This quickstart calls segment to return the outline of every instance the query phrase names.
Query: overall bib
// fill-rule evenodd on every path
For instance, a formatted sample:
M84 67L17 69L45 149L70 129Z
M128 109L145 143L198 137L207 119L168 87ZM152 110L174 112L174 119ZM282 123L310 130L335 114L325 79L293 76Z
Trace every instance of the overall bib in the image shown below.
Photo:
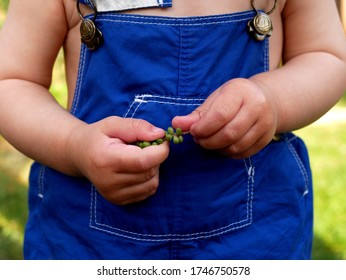
M206 150L197 145L189 135L184 136L184 143L170 146L170 155L160 168L160 183L156 194L141 202L124 206L114 205L104 199L88 179L69 177L39 163L34 163L31 171L29 197L30 214L26 229L24 252L27 259L309 259L311 252L312 230L312 184L307 152L304 143L292 133L287 133L278 141L274 141L254 156L241 160L230 159L214 151ZM203 103L210 93L232 78L247 78L269 69L269 40L256 41L247 33L247 22L255 16L254 10L225 15L175 18L120 14L111 11L98 13L95 24L103 32L104 42L97 50L91 51L82 44L78 79L71 113L87 123L93 123L109 116L144 119L166 130L174 116L188 114Z

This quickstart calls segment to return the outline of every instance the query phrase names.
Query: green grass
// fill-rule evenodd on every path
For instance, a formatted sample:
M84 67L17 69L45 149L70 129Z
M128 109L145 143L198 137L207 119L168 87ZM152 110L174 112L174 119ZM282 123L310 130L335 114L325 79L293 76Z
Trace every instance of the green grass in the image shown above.
M344 160L346 153L346 133L339 133L346 130L346 122L341 125L332 125L329 127L309 127L299 132L305 139L309 148L313 173L315 192L315 232L314 259L346 259L346 203L346 192L345 188L346 176L346 163Z
M346 163L345 159L346 155L346 119L338 122L327 123L320 125L312 125L297 132L305 140L308 145L313 172L315 199L315 225L313 255L313 259L323 259L327 260L346 259ZM0 136L0 259L22 259L22 250L24 226L28 214L27 205L27 178L31 161L13 148ZM66 94L67 90L64 78L64 69L62 52L60 53L55 67L53 83L51 90L53 94L62 105L66 105ZM0 27L4 19L8 1L0 0ZM336 107L346 109L346 96L344 96Z
M24 225L27 218L27 184L26 179L29 166L31 161L15 150L0 137L0 259L22 259L22 249Z
M0 0L0 28L5 19L5 14L7 10L9 1L7 0Z
M314 181L315 225L315 238L313 254L314 259L346 259L346 162L346 118L344 121L335 123L328 123L321 125L312 125L297 132L297 134L303 137L309 149Z

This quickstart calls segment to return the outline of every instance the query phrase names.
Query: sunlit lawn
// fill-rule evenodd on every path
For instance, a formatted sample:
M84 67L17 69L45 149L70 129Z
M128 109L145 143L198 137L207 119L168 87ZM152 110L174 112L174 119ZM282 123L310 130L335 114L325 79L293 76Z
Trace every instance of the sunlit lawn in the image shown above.
M27 216L27 186L26 179L30 162L28 159L16 151L10 146L0 137L0 259L18 259L22 258L22 252L23 232L25 223Z
M313 174L315 193L315 237L314 250L313 254L315 259L346 259L346 162L346 117L343 121L339 122L324 123L320 125L313 125L298 132L305 140L309 148Z

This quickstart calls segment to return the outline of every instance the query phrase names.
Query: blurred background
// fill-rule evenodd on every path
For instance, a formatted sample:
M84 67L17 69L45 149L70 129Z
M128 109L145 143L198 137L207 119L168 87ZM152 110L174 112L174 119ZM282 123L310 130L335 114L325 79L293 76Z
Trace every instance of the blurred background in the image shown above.
M322 118L314 124L295 132L304 139L309 149L312 167L315 192L314 202L315 206L315 218L313 259L329 260L346 259L346 136L346 97L345 94L338 104ZM22 259L23 233L28 212L27 205L27 182L28 174L32 161L17 151L4 140L0 134L0 259ZM61 51L55 65L54 76L51 92L61 104L65 105L67 88L65 84L63 55ZM9 0L0 0L0 29L5 19ZM337 1L343 23L346 31L346 0Z

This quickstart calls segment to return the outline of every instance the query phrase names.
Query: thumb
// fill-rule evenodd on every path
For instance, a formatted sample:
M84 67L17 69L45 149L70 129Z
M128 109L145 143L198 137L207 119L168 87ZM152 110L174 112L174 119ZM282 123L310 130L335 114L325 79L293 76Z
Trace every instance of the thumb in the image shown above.
M118 138L125 142L130 143L137 141L151 141L163 137L165 133L163 129L157 127L144 120L140 119L128 118L122 118L114 116L113 117L109 117L103 120L103 131L109 136L114 138Z
M190 131L192 125L199 121L203 116L206 111L206 109L201 109L203 108L199 107L189 114L185 116L177 116L173 118L172 122L172 126L176 128L180 128L184 131Z
M176 128L180 128L184 131L190 131L193 124L194 124L204 117L205 113L207 112L211 105L219 94L221 89L221 87L208 96L208 97L203 103L202 105L201 105L192 112L189 114L185 116L179 116L175 117L172 121L172 126Z

